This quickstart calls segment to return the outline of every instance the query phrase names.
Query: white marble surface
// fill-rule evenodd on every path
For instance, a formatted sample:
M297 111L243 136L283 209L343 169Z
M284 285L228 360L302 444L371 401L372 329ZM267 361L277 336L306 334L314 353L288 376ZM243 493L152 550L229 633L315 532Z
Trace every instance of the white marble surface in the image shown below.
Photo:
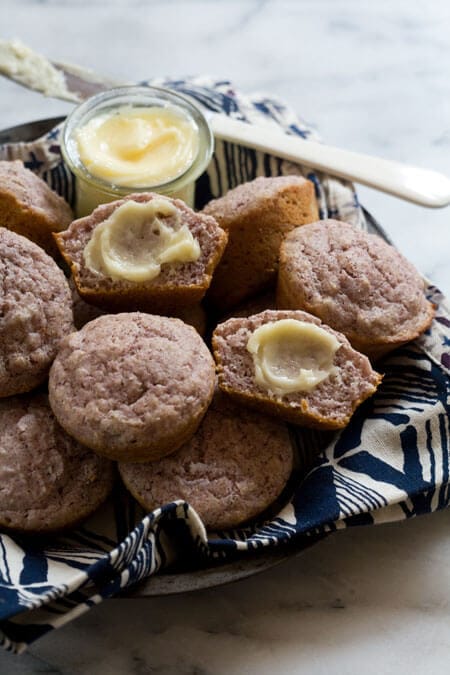
M313 122L328 143L450 172L450 4L445 0L412 3L405 0L239 0L0 0L0 38L17 38L56 59L78 63L122 79L142 79L154 75L211 74L232 79L242 90L273 92L291 103L305 119ZM107 602L69 626L39 641L21 658L0 652L0 672L9 675L28 673L244 674L263 673L447 673L450 654L450 515L448 511L405 523L342 532L263 576L193 595L150 600L117 600ZM450 295L450 210L429 211L367 189L360 189L361 200L415 265ZM0 79L0 128L65 112L69 105L44 99Z

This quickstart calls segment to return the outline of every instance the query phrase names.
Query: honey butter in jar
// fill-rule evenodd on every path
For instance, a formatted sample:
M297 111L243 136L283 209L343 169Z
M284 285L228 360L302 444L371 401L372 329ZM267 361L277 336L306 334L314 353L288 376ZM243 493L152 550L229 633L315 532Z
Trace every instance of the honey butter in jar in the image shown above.
M76 213L78 217L90 214L97 205L118 199L131 193L152 191L175 198L179 198L193 207L195 182L207 167L213 151L213 135L201 110L183 96L166 89L142 86L131 86L112 89L90 98L75 109L67 119L62 133L62 151L65 162L76 177Z

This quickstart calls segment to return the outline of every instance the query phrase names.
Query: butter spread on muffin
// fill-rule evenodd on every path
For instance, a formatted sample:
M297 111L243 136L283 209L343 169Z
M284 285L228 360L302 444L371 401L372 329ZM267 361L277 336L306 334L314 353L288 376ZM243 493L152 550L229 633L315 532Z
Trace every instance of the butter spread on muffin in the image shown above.
M171 199L152 193L131 194L121 200L98 206L91 215L74 221L65 232L55 234L55 239L64 257L70 266L78 292L86 301L108 311L135 310L164 314L175 314L187 306L199 303L210 284L213 272L223 252L228 236L212 217L196 213L180 200Z
M329 376L336 374L337 369L334 365L334 356L340 344L336 337L316 325L295 319L287 318L265 324L254 330L248 339L247 350L252 354L255 370L255 380L262 387L278 395L296 392L309 392Z
M83 253L85 264L90 270L107 275L113 279L141 282L152 280L161 273L161 263L180 263L195 262L200 257L201 251L198 241L192 234L187 225L183 224L179 212L174 205L165 198L160 197L144 203L127 201L115 210L106 220L96 227Z
M276 310L268 310L246 318L234 318L218 325L214 332L212 342L218 370L219 387L236 401L288 421L305 426L328 429L339 429L346 425L357 406L374 393L382 379L380 374L373 370L367 357L354 350L345 336L323 324L315 317L302 311ZM312 325L309 332L302 324ZM283 334L288 339L276 339Z

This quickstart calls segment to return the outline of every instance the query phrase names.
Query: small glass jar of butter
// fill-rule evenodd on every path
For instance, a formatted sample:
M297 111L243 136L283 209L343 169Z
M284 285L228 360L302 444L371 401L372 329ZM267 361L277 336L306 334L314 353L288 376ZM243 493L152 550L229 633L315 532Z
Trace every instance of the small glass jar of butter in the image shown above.
M63 128L61 148L64 160L76 177L76 213L78 217L89 214L99 204L115 200L131 193L151 191L174 198L179 198L193 207L195 181L207 167L213 151L214 143L211 130L202 112L187 98L170 90L154 87L130 86L112 89L90 98L76 108L68 117Z

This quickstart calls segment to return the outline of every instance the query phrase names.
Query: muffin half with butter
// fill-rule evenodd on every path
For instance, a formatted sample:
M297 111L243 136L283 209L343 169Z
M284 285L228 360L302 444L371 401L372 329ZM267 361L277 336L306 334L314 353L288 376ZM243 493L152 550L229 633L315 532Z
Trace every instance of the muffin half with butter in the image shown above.
M74 221L66 231L54 234L58 247L70 267L79 295L88 302L106 310L140 310L155 313L175 313L185 307L199 302L209 286L213 272L220 259L227 241L227 235L219 226L213 217L196 213L183 202L153 193L138 193L97 207L92 214Z
M325 325L317 318L303 311L287 310L267 310L247 318L232 318L216 327L213 337L214 355L218 365L219 387L234 399L244 404L293 423L314 428L337 429L345 427L357 406L374 393L382 379L381 375L373 370L367 357L354 350L345 336Z

